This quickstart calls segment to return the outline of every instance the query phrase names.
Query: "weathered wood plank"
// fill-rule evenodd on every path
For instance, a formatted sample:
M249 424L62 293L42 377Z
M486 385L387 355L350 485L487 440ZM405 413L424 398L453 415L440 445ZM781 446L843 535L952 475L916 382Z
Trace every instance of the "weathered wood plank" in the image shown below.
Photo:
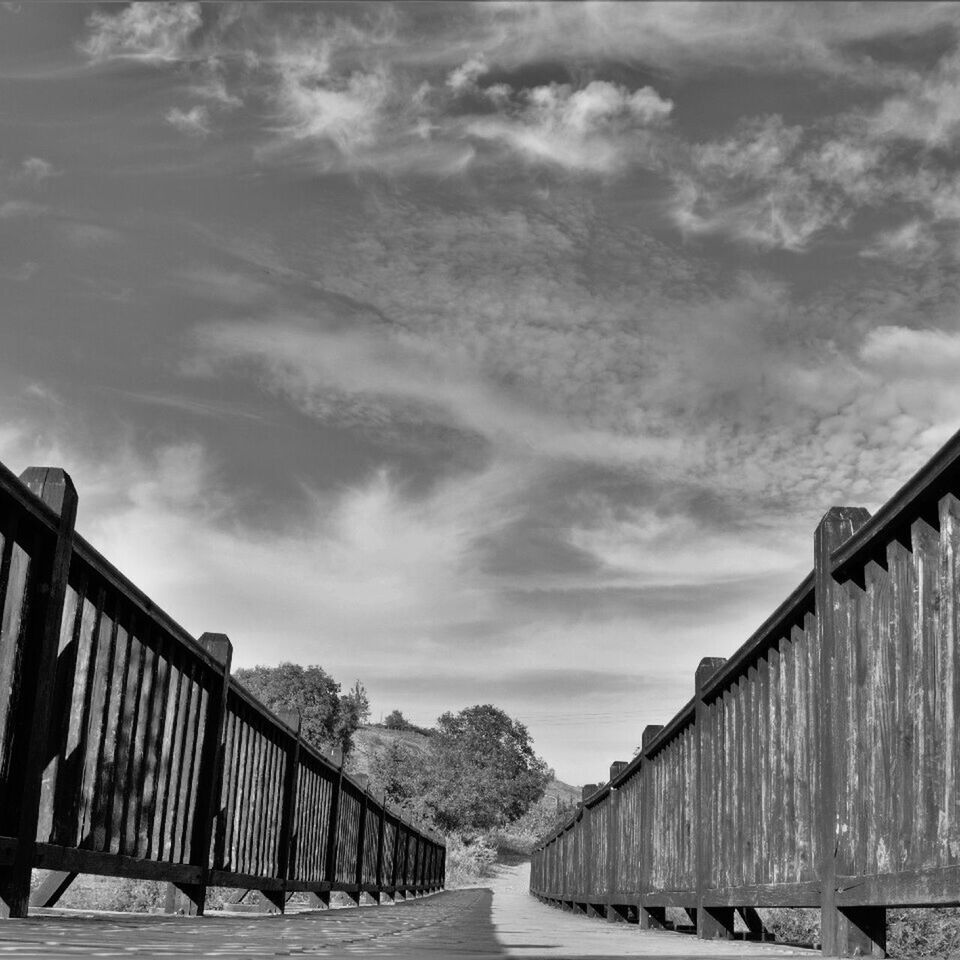
M960 800L957 781L960 776L960 738L957 734L957 725L960 720L960 668L958 664L958 609L960 589L960 502L951 494L944 497L939 504L941 543L939 618L936 631L937 655L936 709L934 743L938 746L933 752L937 759L935 767L939 797L935 863L940 865L957 863L960 858Z

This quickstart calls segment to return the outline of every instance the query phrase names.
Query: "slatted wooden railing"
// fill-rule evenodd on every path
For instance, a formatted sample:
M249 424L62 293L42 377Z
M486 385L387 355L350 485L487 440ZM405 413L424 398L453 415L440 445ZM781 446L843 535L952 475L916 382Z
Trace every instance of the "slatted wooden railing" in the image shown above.
M275 716L230 677L231 644L225 635L207 633L195 641L73 530L77 498L71 479L60 469L30 468L19 480L0 464L0 908L7 917L27 914L32 867L53 871L32 902L51 906L78 872L168 881L183 891L187 908L202 913L208 885L260 890L281 909L289 892L307 892L328 903L331 893L414 896L443 886L445 850L439 838L402 820L335 761L302 741L297 714Z
M705 659L695 677L694 696L666 726L645 729L639 756L613 770L609 783L585 790L584 803L568 821L542 841L533 858L531 892L555 904L616 919L630 917L645 927L665 924L666 907L684 908L692 915L700 937L729 937L737 909L753 930L759 927L755 907L820 907L825 955L884 954L887 906L960 905L960 433L872 518L861 508L832 508L814 535L814 571L729 660Z

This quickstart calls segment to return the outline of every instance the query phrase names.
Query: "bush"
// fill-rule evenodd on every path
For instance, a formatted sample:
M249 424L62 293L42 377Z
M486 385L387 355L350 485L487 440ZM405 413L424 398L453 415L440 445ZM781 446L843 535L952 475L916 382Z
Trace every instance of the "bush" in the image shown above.
M468 842L453 833L446 836L446 880L445 884L448 889L476 885L479 880L493 876L497 859L497 851L485 838L479 838Z

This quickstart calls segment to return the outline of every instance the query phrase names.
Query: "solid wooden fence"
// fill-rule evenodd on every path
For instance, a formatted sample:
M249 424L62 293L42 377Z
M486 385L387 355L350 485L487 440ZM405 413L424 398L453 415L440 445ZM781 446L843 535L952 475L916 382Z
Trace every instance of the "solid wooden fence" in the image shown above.
M444 884L445 849L440 839L404 821L333 760L302 741L297 714L277 717L230 677L231 644L225 635L207 633L194 640L73 530L78 496L66 472L51 468L29 468L19 480L0 464L0 910L6 917L27 915L32 867L53 871L31 902L51 906L78 872L167 881L183 891L186 908L202 914L209 885L259 890L282 911L287 895L300 890L329 903L330 891L344 891L358 901L361 894L414 895L438 889Z
M608 783L587 789L579 811L540 843L533 857L531 888L534 895L568 909L638 920L642 928L664 924L666 907L686 908L702 938L731 936L735 909L758 932L757 907L818 907L821 911L823 953L829 956L885 954L887 906L960 905L960 623L960 433L873 517L861 508L833 508L823 517L814 537L814 571L729 660L705 659L696 672L693 698L664 726L645 729L639 754L628 764L615 765Z

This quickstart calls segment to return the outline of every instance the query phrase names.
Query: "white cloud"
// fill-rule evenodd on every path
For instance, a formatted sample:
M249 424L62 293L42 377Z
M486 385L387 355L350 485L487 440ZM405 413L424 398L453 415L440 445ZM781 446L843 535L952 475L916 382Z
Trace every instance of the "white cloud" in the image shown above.
M48 210L45 206L32 201L22 200L5 200L0 203L0 219L30 218L39 216Z
M670 115L674 105L648 86L632 92L625 88L605 81L593 81L576 91L570 84L552 84L520 91L511 101L502 89L495 98L505 108L503 113L478 117L468 122L466 129L472 136L504 143L531 161L552 163L564 168L597 173L614 172L633 162L649 162L650 153L645 144L637 139L637 131L662 124Z
M124 237L118 229L99 224L75 220L65 220L57 224L57 231L64 241L75 247L82 249L100 247L120 243Z
M948 147L953 145L960 131L960 52L954 51L943 56L933 72L909 77L904 84L904 90L888 98L877 112L867 118L872 136L882 140L902 140L915 141L927 147Z
M322 57L301 57L288 59L280 68L281 82L278 94L280 108L289 121L287 134L297 140L311 139L328 140L346 154L373 145L382 117L382 112L392 89L389 79L385 73L366 73L357 71L344 78L331 76Z
M269 532L242 525L243 509L218 465L198 443L178 443L141 453L117 435L103 459L62 436L9 425L0 431L0 461L19 472L31 463L63 465L71 475L80 495L78 530L155 601L196 635L206 629L226 632L233 639L240 663L275 661L279 656L333 665L335 675L356 669L355 645L361 643L372 662L403 675L411 647L434 647L460 624L494 617L498 604L492 583L482 570L485 540L514 519L518 474L498 463L479 473L439 484L425 496L412 497L383 470L338 491L307 490L299 514L287 523L275 523Z
M930 378L944 378L953 384L960 361L960 333L936 329L917 329L891 325L876 327L867 334L860 352L862 359L871 367L892 378L918 378L926 380ZM937 388L931 383L931 392Z
M204 105L196 105L186 111L176 107L169 108L165 116L165 120L181 132L189 135L202 137L207 136L211 132L209 112Z
M631 434L594 426L587 420L567 416L489 379L467 355L413 336L392 337L365 332L330 332L299 322L278 320L271 323L236 322L206 325L198 331L200 354L193 362L194 371L253 361L267 372L269 385L315 417L359 427L401 423L451 425L487 439L497 449L521 460L534 456L623 464L680 451L682 440L639 432Z
M894 229L880 232L872 244L862 250L861 257L885 259L902 264L914 262L921 263L927 260L937 252L938 242L926 224L918 219L913 219Z
M129 59L150 63L174 62L186 58L192 35L203 25L200 3L178 2L135 2L117 13L95 11L88 19L89 35L81 45L84 52L93 60Z
M39 157L29 157L22 162L21 169L21 174L22 178L36 182L55 176L60 175L52 163Z
M845 195L831 181L817 176L827 169L846 169L844 163L837 163L835 147L816 155L816 164L807 164L802 150L803 130L798 126L786 126L781 117L775 115L742 124L735 135L725 140L693 147L690 154L690 168L676 173L672 217L682 232L689 234L725 233L757 248L802 251L821 230L828 226L844 226L850 215Z
M477 86L476 81L482 76L488 72L489 68L481 54L469 59L450 73L446 81L448 87L456 94L461 94L467 91L475 91Z
M781 539L782 549L777 548L769 530L738 533L728 530L711 530L708 524L689 515L661 515L648 508L614 508L609 504L598 504L588 524L578 524L570 529L569 538L573 545L594 555L603 566L599 578L601 582L638 587L673 585L702 585L796 572L798 551L789 536Z

